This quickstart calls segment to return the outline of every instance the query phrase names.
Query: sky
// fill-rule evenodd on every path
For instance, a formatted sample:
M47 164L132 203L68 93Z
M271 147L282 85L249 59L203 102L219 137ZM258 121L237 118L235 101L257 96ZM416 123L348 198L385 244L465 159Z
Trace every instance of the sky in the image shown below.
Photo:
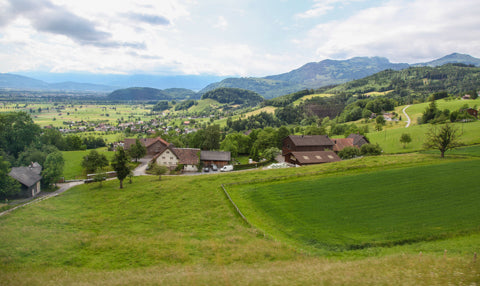
M284 73L308 63L329 59L341 60L359 56L381 56L397 63L415 63L428 61L456 52L480 57L480 4L478 0L394 0L390 1L336 0L110 0L0 0L0 73L31 72L114 74L261 76Z

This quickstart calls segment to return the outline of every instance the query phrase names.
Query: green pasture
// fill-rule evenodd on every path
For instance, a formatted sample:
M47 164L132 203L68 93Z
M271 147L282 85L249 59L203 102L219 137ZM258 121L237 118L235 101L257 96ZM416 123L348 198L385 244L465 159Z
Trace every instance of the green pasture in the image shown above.
M424 149L423 144L425 140L425 135L429 128L433 128L431 124L424 124L422 125L414 125L407 128L403 127L397 128L386 128L382 131L374 131L367 134L367 136L372 143L377 143L381 146L385 153L401 153L419 151ZM459 131L461 135L459 139L463 144L468 145L480 144L480 121L477 121L465 123L454 123L454 125ZM408 144L404 148L402 143L400 143L400 136L404 133L410 134L412 142ZM440 127L441 125L436 126Z
M92 150L86 150L82 151L61 151L65 162L63 175L66 180L77 179L82 179L87 177L81 165L84 156L85 156ZM101 154L105 154L109 162L113 158L114 154L113 150L108 152L106 147L95 149ZM111 167L109 166L106 171L111 171Z
M145 121L156 117L149 115L152 106L143 104L133 105L111 104L112 105L102 104L89 104L37 103L29 103L27 104L11 104L4 106L0 111L4 112L21 110L31 114L32 119L41 127L51 125L55 127L66 127L62 122L79 121L87 121L92 122L99 121L116 125L117 120L121 119L134 122L140 118ZM59 112L55 109L60 106L65 106ZM37 110L41 108L41 113ZM34 112L30 113L30 109Z
M298 105L303 102L309 99L311 99L317 97L330 97L334 95L332 94L309 94L311 95L307 95L293 102L293 105L297 106Z
M477 181L476 176L480 171L480 159L467 161L450 161L445 163L379 171L369 173L327 177L310 177L299 179L290 179L263 183L234 185L227 188L234 201L247 218L255 225L278 239L287 240L308 249L314 249L322 253L329 251L336 252L382 246L388 247L427 241L443 240L449 238L478 233L480 194L476 189ZM474 249L466 249L465 251L480 251L478 246Z
M407 190L388 191L399 200L391 212L418 212L422 221L408 223L401 215L398 226L386 227L385 222L395 221L395 217L378 217L383 223L377 223L363 211L375 215L374 210L378 208L379 214L388 215L388 209L381 203L394 201L378 188L365 187L368 181L385 176L403 175L421 166L439 168L445 164L462 170L476 162L450 156L441 160L438 155L424 154L408 154L362 158L317 166L276 170L260 170L211 174L200 176L163 176L160 182L157 176L134 177L132 184L125 182L124 189L119 189L117 180L78 186L58 196L19 209L0 217L0 280L2 285L286 285L392 285L474 284L478 282L480 265L472 263L473 250L478 252L480 236L477 232L468 233L477 213L466 219L462 217L472 210L467 199L475 200L474 195L464 190L451 191L459 196L467 196L453 201L439 217L444 217L446 222L425 219L427 211L436 216L435 204L444 208L447 200L423 190L423 178L416 177L404 184ZM326 222L327 227L341 230L342 240L351 243L347 235L354 234L354 245L377 238L379 242L397 243L403 231L405 238L422 237L423 231L439 238L445 233L453 235L439 240L421 241L407 245L369 247L362 250L361 258L352 251L345 251L343 258L326 257L279 236L272 239L270 231L265 237L262 231L245 223L235 211L219 185L243 182L258 186L258 180L281 183L301 182L307 191L315 182L329 195L324 198L332 203L337 192L340 207L344 208L349 204L355 207L347 215L367 217L365 224L358 218L351 219L364 227L356 226L342 215L325 214L334 221ZM347 184L352 183L352 178L360 178L358 191L362 196L351 193L358 203L349 198ZM290 191L298 208L313 209L314 203L305 199L305 205L301 204L297 194L303 190ZM302 230L305 226L302 220L283 231ZM300 211L285 205L285 210L292 209L292 216L298 215ZM331 243L341 238L327 233ZM453 223L454 217L462 218L456 229ZM372 233L371 226L380 227L379 234ZM282 206L281 200L272 201L272 206ZM420 222L431 223L444 229L437 229ZM333 212L334 206L318 202ZM452 198L453 194L443 192L437 194ZM316 228L313 232L316 236L325 230ZM287 221L293 221L288 215L280 213ZM345 220L353 230L341 225ZM453 205L457 205L458 213L453 213ZM416 220L413 214L408 213L404 215ZM257 201L252 206L268 203ZM323 180L339 185L327 185ZM314 223L316 218L304 218ZM342 176L346 177L346 183L342 184ZM448 255L444 257L444 249L448 249ZM306 192L305 197L311 196L312 192Z
M473 100L466 100L456 99L448 100L444 99L436 100L437 108L441 110L448 109L452 112L461 109L466 103L470 107L479 109L480 105L480 98ZM424 103L414 104L407 108L406 111L412 121L412 124L416 124L418 118L422 116L423 113L427 107L431 102L426 102ZM398 114L402 115L402 120L406 120L405 116L403 115L402 111L405 106L398 106L395 110Z

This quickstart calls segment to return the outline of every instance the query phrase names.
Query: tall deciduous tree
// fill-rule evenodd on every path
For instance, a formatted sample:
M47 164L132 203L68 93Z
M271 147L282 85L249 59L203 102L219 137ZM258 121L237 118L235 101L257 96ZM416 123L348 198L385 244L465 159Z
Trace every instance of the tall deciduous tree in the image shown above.
M118 180L120 181L120 189L124 188L123 187L123 180L130 174L131 170L129 164L129 159L127 154L123 148L119 146L119 148L116 152L114 157L111 163L111 165L116 172Z
M128 153L132 159L133 157L137 163L139 158L141 158L145 156L147 152L147 150L145 146L141 144L140 140L137 137L135 144L131 145L129 150Z
M97 169L102 168L108 166L108 160L104 154L100 154L95 150L91 150L87 155L83 157L82 163L82 167L86 169L87 173L95 173Z
M63 173L64 163L64 159L62 153L58 151L51 153L47 156L44 164L42 173L43 179L44 184L49 185L57 182Z
M19 153L23 151L26 146L29 146L33 142L37 141L41 131L40 127L34 123L29 114L21 112L0 114L0 149L2 149L8 154L17 158Z
M444 153L449 150L457 147L461 145L459 139L460 135L458 128L451 124L447 123L440 127L434 126L430 127L426 134L426 140L424 143L424 148L429 149L438 149L441 153L441 157L444 158Z
M14 179L9 176L8 177L9 170L10 172L9 166L10 166L9 162L4 160L2 156L0 156L0 199L3 199L11 196L14 195L20 191L20 184Z

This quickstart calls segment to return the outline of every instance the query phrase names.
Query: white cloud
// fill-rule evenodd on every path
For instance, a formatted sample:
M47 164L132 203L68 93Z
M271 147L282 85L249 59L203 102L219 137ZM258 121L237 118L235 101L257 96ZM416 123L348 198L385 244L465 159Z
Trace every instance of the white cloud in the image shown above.
M339 1L337 0L315 0L315 2L312 8L304 12L297 14L296 17L301 18L312 18L324 15L325 14L329 11L333 9L334 9L334 4Z
M222 30L226 30L228 26L228 23L224 16L220 16L217 18L217 22L214 26L214 27Z
M392 1L380 7L375 7L363 10L341 22L334 21L318 25L309 31L305 39L297 39L297 43L307 49L315 49L317 58L347 58L355 56L385 56L394 61L411 62L438 57L453 52L459 52L477 54L480 47L480 18L475 15L480 15L480 5L476 1L462 0L453 2L441 0L432 1L428 0L417 0L415 1Z

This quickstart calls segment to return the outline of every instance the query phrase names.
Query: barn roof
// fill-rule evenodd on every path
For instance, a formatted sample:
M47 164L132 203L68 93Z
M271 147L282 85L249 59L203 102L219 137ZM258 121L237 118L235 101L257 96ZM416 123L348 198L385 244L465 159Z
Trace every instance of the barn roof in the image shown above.
M291 152L291 153L298 163L302 165L305 164L314 164L327 163L332 162L341 161L340 157L337 155L332 151L293 151L295 152Z
M326 135L290 135L286 138L290 138L295 145L296 146L333 146L334 144L330 138Z
M200 158L202 161L230 161L231 159L231 154L230 152L218 151L203 151L202 149L201 153Z

